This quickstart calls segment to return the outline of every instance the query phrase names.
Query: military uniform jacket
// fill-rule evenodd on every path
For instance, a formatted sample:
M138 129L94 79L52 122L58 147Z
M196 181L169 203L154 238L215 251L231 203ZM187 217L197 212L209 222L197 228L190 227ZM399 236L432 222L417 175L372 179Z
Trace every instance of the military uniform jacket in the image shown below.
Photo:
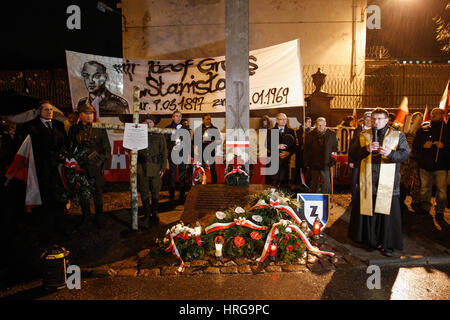
M108 89L104 89L100 96L100 101L98 106L99 108L100 116L113 115L120 114L124 114L129 112L128 102L123 98L110 92ZM78 107L82 105L87 103L91 103L89 97L84 97L78 101L77 106Z
M158 134L148 133L148 148L138 151L138 162L137 171L138 175L151 177L152 176L157 176L160 172L165 170L167 166L166 140L162 134Z
M96 128L92 128L92 126L83 126L81 122L71 127L68 135L69 139L70 149L73 152L75 148L87 150L86 155L88 157L87 164L85 168L91 176L102 176L104 170L109 170L110 164L111 148L107 133L105 129Z

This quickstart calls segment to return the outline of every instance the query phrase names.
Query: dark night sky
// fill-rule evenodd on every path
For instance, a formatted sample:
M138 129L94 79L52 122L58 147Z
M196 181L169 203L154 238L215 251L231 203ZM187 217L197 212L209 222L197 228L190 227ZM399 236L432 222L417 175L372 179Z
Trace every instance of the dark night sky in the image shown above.
M110 12L103 13L96 8L97 1L78 0L38 1L24 1L16 0L7 5L3 3L0 13L0 25L2 46L0 52L0 70L36 69L43 68L56 68L65 67L65 49L70 50L110 56L122 56L121 15L115 4L117 1L102 0L119 13L115 14ZM71 15L66 13L67 7L73 4L78 5L81 10L81 30L69 30L66 26L66 20Z
M440 46L436 39L436 25L432 18L441 15L448 0L370 0L368 4L375 4L379 6L381 10L381 29L377 30L367 30L367 38L366 42L367 46L380 46L382 45L388 49L391 57L396 58L413 59L428 58L438 60L446 60L448 55L440 50Z
M51 68L65 68L65 49L108 56L122 57L121 15L109 12L103 13L96 8L97 1L93 0L24 1L16 0L7 5L3 3L0 13L0 25L2 45L0 52L0 70L9 70ZM432 19L441 13L447 0L370 0L369 3L378 4L381 9L381 30L367 30L367 45L382 45L389 49L392 58L436 58L447 59L447 55L439 50L439 45L435 39L435 24ZM69 16L66 12L67 7L72 4L80 5L81 11L81 30L67 30L66 21ZM104 0L104 2L115 9L117 0Z

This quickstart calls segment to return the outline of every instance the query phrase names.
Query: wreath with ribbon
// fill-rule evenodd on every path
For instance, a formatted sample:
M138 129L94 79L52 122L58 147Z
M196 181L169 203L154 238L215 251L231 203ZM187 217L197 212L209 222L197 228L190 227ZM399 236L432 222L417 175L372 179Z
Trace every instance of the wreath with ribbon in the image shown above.
M192 184L193 186L199 184L206 184L206 175L205 170L202 166L200 162L195 162L193 165Z
M228 165L225 175L225 184L232 186L245 186L249 185L249 175L245 170L241 164L242 162L238 162L236 158L234 162L234 163L230 165Z
M61 198L65 202L72 200L79 205L82 200L86 200L90 198L94 192L95 188L95 182L94 178L90 178L82 167L84 166L86 157L86 150L78 150L77 148L72 152L67 152L64 156L65 160L63 165L60 166L60 173L64 188L62 191Z

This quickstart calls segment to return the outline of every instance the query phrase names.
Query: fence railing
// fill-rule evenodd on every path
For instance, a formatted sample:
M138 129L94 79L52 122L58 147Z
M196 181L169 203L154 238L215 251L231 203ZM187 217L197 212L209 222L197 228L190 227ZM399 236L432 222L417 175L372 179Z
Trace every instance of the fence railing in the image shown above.
M410 108L423 108L427 105L432 108L438 105L447 82L450 77L450 65L442 64L432 65L414 65L393 64L381 67L373 67L359 68L352 80L349 66L333 65L303 65L304 90L306 97L316 90L311 77L320 68L327 76L322 90L334 96L331 102L331 108L337 109L382 107L387 108L398 108L403 97L407 95ZM53 101L55 105L63 110L71 110L71 101L69 83L66 69L56 69L54 70L41 70L7 71L0 72L0 91L11 89L20 92L25 92L25 88L29 88L29 94L36 97Z

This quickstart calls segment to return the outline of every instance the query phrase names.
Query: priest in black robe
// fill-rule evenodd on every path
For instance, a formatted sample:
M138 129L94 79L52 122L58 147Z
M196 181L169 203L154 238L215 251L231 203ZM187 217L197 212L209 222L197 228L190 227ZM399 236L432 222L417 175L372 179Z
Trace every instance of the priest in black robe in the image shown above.
M381 109L375 109L372 113L372 128L364 131L360 135L360 145L354 153L355 159L360 162L360 181L357 195L352 204L352 209L349 227L349 236L353 241L361 243L369 249L379 249L385 256L393 256L395 250L403 250L403 244L400 199L400 163L408 159L410 151L405 135L396 129L387 125L389 119L387 110Z

